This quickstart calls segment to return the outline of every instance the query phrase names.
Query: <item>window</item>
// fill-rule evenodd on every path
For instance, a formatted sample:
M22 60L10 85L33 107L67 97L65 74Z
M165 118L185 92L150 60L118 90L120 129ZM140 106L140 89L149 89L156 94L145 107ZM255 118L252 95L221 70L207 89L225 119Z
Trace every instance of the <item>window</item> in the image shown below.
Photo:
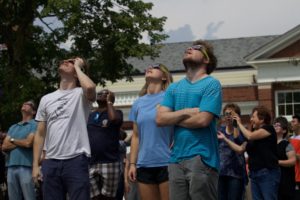
M291 116L297 113L298 114L300 114L300 90L296 90L292 91L276 91L275 95L276 99L276 116Z

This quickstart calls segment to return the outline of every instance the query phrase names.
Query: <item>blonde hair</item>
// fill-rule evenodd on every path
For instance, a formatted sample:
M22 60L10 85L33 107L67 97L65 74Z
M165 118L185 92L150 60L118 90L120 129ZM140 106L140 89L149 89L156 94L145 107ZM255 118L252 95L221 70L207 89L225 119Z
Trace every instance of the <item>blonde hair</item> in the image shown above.
M162 90L165 91L170 84L171 83L173 82L173 78L170 72L166 66L162 64L157 64L159 65L159 69L162 71L164 79L165 78L167 79L163 80L162 81ZM147 81L142 88L139 93L139 96L145 96L143 95L147 94L148 85Z

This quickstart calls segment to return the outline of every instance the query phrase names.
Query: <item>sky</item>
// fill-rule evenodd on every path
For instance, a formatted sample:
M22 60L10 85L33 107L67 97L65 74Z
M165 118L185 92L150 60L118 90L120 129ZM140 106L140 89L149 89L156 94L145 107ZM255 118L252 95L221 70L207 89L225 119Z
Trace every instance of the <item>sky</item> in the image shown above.
M216 39L235 38L256 36L277 35L283 34L296 26L300 24L300 0L144 0L144 2L152 2L154 5L150 12L153 16L158 17L166 16L167 20L164 27L166 33L170 36L165 42L175 42L192 41L198 39Z

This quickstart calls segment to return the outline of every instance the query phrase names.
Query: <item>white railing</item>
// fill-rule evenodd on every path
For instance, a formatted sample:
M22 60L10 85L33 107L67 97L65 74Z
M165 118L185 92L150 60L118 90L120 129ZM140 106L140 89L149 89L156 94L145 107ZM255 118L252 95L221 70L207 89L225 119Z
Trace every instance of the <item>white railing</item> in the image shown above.
M116 96L114 105L117 106L128 106L132 105L134 101L138 98L138 91L134 91L136 92L127 92L115 93L115 97Z

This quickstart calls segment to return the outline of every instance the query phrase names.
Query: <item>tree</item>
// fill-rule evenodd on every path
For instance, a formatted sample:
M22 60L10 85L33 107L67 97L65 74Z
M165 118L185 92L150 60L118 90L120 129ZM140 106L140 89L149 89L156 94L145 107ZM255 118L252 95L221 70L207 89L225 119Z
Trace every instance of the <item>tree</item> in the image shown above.
M0 123L4 129L17 120L21 103L29 99L39 100L42 95L55 89L57 78L57 62L66 57L79 55L89 60L91 77L96 83L104 85L107 80L114 82L124 77L130 81L132 75L137 71L125 61L131 57L141 58L146 55L153 57L159 54L159 43L168 37L162 33L165 17L157 18L148 13L152 9L153 3L145 3L139 0L28 0L24 1L14 0L0 0L0 44L7 45L7 51L0 52ZM152 46L141 42L144 34L149 35ZM71 43L70 48L63 47L66 42Z

